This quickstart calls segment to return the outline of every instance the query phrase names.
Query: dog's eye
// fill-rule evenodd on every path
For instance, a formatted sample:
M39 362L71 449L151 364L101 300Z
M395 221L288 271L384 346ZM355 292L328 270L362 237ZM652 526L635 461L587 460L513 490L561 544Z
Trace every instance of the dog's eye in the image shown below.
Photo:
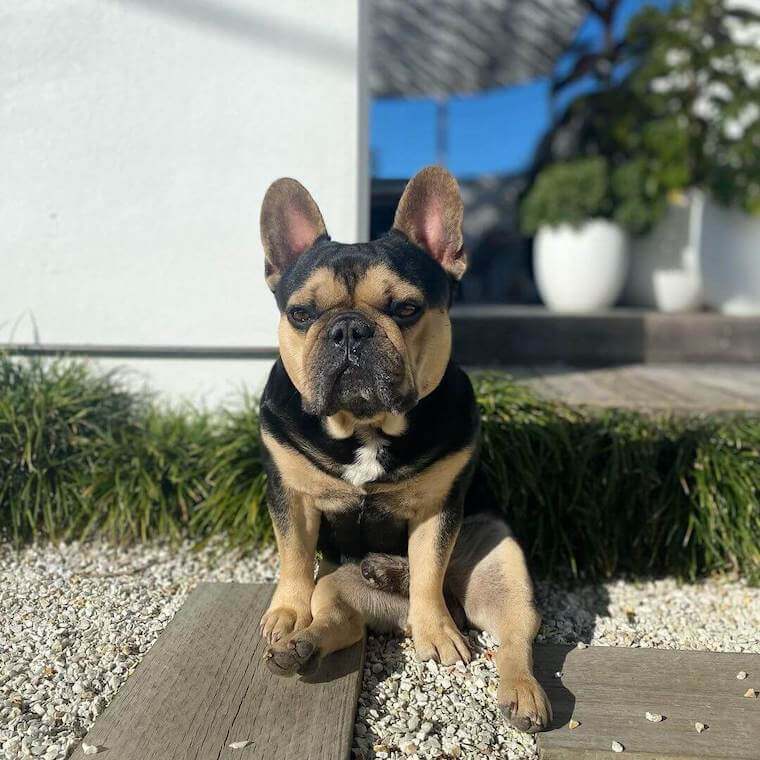
M402 320L409 320L418 315L421 309L419 305L415 303L406 301L407 302L398 302L393 304L391 308L392 314L395 318Z
M304 326L312 321L312 314L308 309L301 307L293 307L288 310L288 315L291 322L298 326Z

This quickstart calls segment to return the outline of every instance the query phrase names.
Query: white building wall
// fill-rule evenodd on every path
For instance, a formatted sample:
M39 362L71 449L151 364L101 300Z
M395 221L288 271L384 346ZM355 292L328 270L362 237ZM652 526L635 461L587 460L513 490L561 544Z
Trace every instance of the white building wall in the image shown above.
M3 0L0 17L0 341L139 346L275 346L277 313L264 281L258 222L259 205L269 182L282 175L296 176L313 192L334 238L349 241L367 237L366 101L359 47L364 25L357 0L336 0L315 4L293 0ZM214 402L242 383L257 388L270 362L152 360L117 360L133 366L153 385L176 397L186 395Z

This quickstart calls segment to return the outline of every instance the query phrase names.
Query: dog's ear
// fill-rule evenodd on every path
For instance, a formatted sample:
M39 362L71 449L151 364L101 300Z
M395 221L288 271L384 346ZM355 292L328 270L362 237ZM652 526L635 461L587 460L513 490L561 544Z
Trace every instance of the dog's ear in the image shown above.
M265 275L266 281L271 290L275 289L284 271L294 263L297 258L311 247L319 237L326 236L327 232L320 210L309 192L296 179L280 178L270 185L263 200L260 218L260 232L265 254Z
M414 243L425 250L434 259L455 279L460 279L466 271L466 256L463 250L462 222L463 218L463 205L457 181L448 171L439 166L429 166L417 173L406 186L396 212L393 227L403 233Z

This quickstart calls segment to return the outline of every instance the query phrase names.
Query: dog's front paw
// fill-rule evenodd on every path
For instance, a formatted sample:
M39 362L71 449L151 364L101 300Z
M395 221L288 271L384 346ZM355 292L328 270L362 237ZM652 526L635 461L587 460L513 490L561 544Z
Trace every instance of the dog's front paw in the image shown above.
M260 633L270 644L281 640L295 632L303 629L310 625L312 618L310 609L303 605L280 605L270 607L262 617L260 624Z
M264 655L264 659L270 671L277 675L288 677L295 675L307 675L314 672L318 668L321 658L320 648L303 632L293 634L290 638L275 643L267 649Z
M523 673L515 676L508 676L500 675L500 682L497 696L501 712L510 724L521 731L533 733L545 730L549 727L552 717L551 705L543 689L531 673Z
M471 659L469 647L457 628L446 609L434 615L411 618L409 622L418 660L434 660L445 665L452 665L459 661L469 663Z

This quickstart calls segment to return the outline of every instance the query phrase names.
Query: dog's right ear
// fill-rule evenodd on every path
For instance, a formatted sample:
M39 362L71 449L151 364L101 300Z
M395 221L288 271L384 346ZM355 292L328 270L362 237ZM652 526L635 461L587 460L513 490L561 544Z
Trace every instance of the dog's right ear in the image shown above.
M323 218L317 205L307 190L296 179L280 178L270 185L263 200L260 218L260 232L265 254L265 278L270 289L274 291L284 271L292 265L299 256L312 247L317 239L327 234Z

